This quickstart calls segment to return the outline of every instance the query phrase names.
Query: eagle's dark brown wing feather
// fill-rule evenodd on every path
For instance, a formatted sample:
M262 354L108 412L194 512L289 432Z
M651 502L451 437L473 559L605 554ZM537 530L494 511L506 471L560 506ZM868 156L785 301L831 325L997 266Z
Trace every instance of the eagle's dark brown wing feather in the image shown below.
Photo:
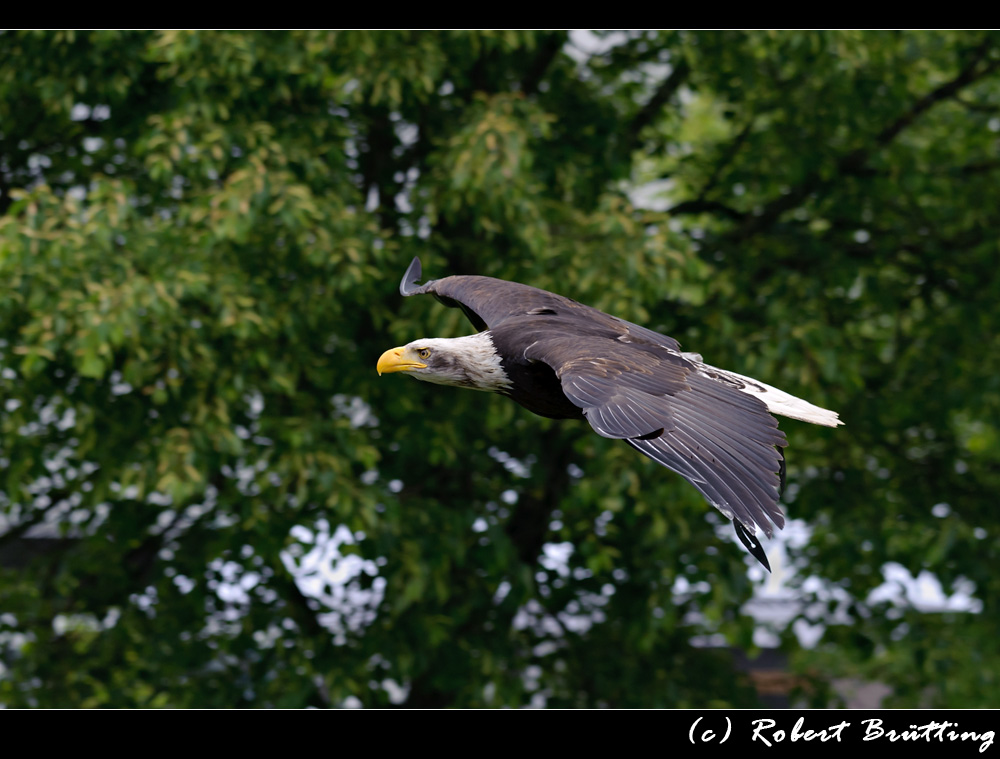
M786 445L786 438L761 401L699 374L694 365L678 354L610 339L591 338L582 342L566 335L538 341L526 350L526 358L545 362L555 370L566 396L581 409L594 430L605 437L621 438L648 457L685 477L714 505L729 517L735 517L753 533L756 524L769 536L773 535L772 523L782 528L785 519L778 505L782 456L779 448Z

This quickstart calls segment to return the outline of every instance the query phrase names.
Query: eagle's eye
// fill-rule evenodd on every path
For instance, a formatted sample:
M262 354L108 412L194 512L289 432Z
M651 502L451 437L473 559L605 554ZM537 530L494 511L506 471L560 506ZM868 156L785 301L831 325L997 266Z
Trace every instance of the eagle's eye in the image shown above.
M430 354L430 350L426 348L418 350L418 355L421 359L425 359L429 358Z

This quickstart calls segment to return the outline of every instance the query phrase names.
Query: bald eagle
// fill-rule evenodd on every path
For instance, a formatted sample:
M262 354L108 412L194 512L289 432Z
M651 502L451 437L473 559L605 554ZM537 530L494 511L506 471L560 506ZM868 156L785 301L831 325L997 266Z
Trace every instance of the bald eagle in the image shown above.
M770 571L766 556L756 536L758 526L772 538L772 523L781 529L785 520L778 503L785 477L783 448L788 443L771 413L830 427L842 424L837 413L818 407L757 380L710 366L696 353L682 352L678 341L565 297L526 285L483 276L452 276L418 285L422 264L414 257L399 286L402 296L430 293L447 306L461 308L479 332L465 337L420 339L382 353L377 363L378 373L403 372L424 381L503 394L535 414L551 418L586 420L599 435L620 440L688 480L710 503L734 523L736 534L754 557Z

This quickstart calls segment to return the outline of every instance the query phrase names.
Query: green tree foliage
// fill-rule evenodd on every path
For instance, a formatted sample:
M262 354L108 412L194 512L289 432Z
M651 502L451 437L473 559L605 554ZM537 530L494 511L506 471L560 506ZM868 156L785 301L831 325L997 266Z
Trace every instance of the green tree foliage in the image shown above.
M760 576L723 521L685 481L580 424L540 420L501 398L375 376L378 354L417 337L468 334L463 315L428 298L400 299L395 288L412 255L421 255L427 276L484 273L552 289L679 338L688 350L839 411L848 426L833 431L789 421L787 515L809 525L808 540L790 546L782 575L801 600L798 624L824 625L818 643L804 648L788 626L780 636L798 671L815 681L811 703L827 704L826 679L847 674L889 683L894 705L995 706L1000 695L997 631L1000 464L1000 256L1000 37L992 33L614 33L575 36L560 32L1 33L0 38L0 595L0 703L12 706L498 706L750 706L758 698L725 654L705 641L755 650L754 620L742 610ZM973 612L932 611L873 593L890 563L978 599Z

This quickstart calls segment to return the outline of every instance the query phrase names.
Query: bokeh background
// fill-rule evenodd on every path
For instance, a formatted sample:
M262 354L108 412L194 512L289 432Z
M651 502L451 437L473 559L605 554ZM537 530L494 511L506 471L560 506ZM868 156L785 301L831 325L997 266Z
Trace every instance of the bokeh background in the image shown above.
M1000 36L992 32L24 32L0 31L0 705L59 707L409 706L696 707L850 703L849 687L874 689L882 705L980 707L999 703L1000 411ZM420 337L470 334L463 315L428 298L401 299L398 279L416 254L428 278L476 272L548 288L675 337L708 360L839 411L847 426L833 430L786 420L789 526L766 546L775 572L767 576L735 541L730 525L682 479L580 423L541 420L503 398L375 375L381 351Z

